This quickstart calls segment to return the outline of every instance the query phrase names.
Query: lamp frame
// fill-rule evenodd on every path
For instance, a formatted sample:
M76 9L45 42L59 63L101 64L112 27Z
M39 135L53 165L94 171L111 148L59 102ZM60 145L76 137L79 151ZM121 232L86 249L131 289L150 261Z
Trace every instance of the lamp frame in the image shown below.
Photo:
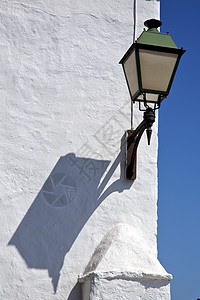
M184 54L185 50L176 48L165 47L153 45L143 44L135 42L135 43L131 45L131 46L120 61L119 63L122 64L123 69L130 95L133 102L137 101L138 102L144 102L146 101L136 99L140 96L140 95L148 93L152 94L156 94L160 95L159 100L157 101L153 101L149 100L146 102L153 103L158 103L158 107L160 103L160 102L164 100L167 96L168 95L172 85L178 66L181 56ZM141 49L160 52L178 54L178 55L172 74L166 91L147 89L142 88L142 79L140 63L139 52L140 48ZM137 71L138 87L138 91L132 96L125 70L124 65L126 61L130 56L133 52L135 49L136 63Z

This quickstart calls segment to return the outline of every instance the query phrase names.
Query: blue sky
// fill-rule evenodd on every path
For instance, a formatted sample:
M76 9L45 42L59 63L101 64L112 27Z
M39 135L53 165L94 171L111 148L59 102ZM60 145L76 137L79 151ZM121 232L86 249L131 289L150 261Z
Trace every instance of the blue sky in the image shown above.
M172 274L174 278L171 283L171 288L172 300L190 300L200 298L200 169L200 98L198 89L200 85L200 77L199 73L200 61L200 37L199 28L200 0L194 0L188 1L184 0L161 0L161 20L164 24L161 28L161 32L169 32L171 36L179 48L182 47L188 51L182 57L170 94L161 105L159 117L159 159L158 163L159 169L158 232L158 241L159 259L168 272Z

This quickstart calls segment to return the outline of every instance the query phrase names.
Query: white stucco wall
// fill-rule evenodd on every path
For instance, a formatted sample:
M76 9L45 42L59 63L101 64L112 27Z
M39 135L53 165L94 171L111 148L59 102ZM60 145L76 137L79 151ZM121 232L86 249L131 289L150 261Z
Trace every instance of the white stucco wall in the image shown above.
M120 276L116 278L104 278L98 277L92 278L90 284L91 288L90 299L87 294L83 293L83 300L89 300L87 299L94 300L111 300L114 294L114 299L127 300L139 299L146 300L170 300L170 288L169 281L165 281L161 279L156 279L150 278L144 279L124 278Z
M85 269L83 274L79 276L79 281L82 285L82 294L83 300L104 300L112 298L115 299L134 300L133 299L151 300L159 299L166 300L170 300L170 281L172 278L171 274L168 274L152 251L152 250L139 232L129 224L119 223L106 234L95 250L92 257Z
M78 275L83 272L95 249L103 237L112 227L121 222L129 224L145 239L153 254L157 256L157 123L154 127L151 146L147 147L146 136L143 137L139 149L137 179L134 183L123 180L124 149L123 140L124 131L130 128L130 101L128 91L119 61L133 40L134 22L134 0L103 0L99 1L77 0L16 1L0 1L0 44L1 52L0 85L1 107L1 201L0 218L1 222L0 291L0 299L81 299L80 288L76 284ZM140 33L147 18L159 18L159 1L138 0L136 4L136 35ZM142 113L135 112L135 127L142 119Z

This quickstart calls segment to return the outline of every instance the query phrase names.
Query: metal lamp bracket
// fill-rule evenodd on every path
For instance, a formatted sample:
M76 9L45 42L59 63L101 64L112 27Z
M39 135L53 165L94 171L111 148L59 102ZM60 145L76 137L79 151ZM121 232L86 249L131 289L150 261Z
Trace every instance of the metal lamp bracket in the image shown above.
M150 107L147 107L144 113L144 118L143 120L138 126L135 130L127 130L127 136L126 143L127 141L126 148L126 166L125 175L127 180L135 180L136 178L136 156L137 150L139 143L144 131L146 130L147 135L148 145L150 145L150 143L152 131L151 127L155 121L155 110Z

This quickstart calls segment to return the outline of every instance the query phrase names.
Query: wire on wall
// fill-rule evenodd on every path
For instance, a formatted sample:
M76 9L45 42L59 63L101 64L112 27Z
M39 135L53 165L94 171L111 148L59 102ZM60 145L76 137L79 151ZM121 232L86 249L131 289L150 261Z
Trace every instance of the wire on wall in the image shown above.
M132 0L134 1L133 4L133 17L134 21L132 22L134 22L133 31L133 43L135 42L136 36L135 37L136 33L136 1L138 0ZM131 99L131 129L133 129L133 114L134 116L133 111L133 103Z

